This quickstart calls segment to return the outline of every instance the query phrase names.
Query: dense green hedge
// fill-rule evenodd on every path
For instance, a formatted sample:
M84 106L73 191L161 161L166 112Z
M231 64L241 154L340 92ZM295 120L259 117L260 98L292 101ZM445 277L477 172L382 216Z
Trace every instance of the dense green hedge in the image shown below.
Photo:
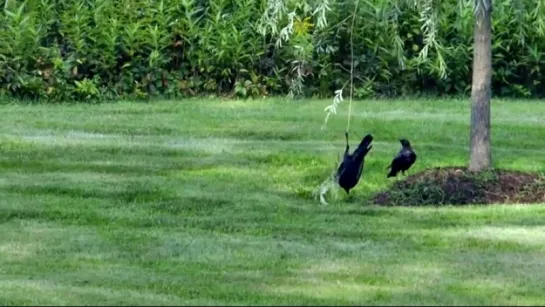
M325 12L322 1L312 2L268 0L29 0L9 0L0 16L0 94L18 97L69 100L191 96L205 94L252 96L283 94L330 96L348 80L350 65L350 15L354 8L355 1L329 1L329 10ZM446 94L468 94L471 77L472 34L473 28L472 6L467 1L443 0L436 11L425 11L400 1L371 0L359 2L354 32L355 92L356 97L389 96L427 92ZM545 7L534 0L497 0L493 15L494 95L545 96L545 27L544 23ZM278 41L279 36L289 34L289 39ZM276 20L275 10L284 13ZM419 51L427 49L427 57ZM287 8L278 4L287 3Z

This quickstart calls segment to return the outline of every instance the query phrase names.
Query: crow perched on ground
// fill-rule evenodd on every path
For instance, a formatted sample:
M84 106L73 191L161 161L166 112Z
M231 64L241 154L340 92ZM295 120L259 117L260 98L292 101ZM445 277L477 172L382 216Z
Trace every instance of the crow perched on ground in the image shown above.
M343 160L337 170L336 177L338 184L349 194L350 189L356 186L361 176L364 164L364 159L365 157L372 147L371 144L373 137L369 134L364 137L357 148L351 156L349 153L349 149L348 132L345 132L346 142L346 148L344 154Z
M400 139L400 142L403 148L399 152L397 156L393 159L391 164L387 168L391 168L390 172L388 173L387 178L397 176L397 173L401 171L404 175L406 170L407 170L413 165L417 158L417 156L414 151L413 151L409 141L406 139Z

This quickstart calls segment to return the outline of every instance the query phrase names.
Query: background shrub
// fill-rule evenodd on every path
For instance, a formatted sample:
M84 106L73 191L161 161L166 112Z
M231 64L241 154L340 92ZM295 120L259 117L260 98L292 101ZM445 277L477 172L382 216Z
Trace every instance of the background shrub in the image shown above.
M105 99L191 96L209 94L244 97L286 94L310 96L331 96L348 81L350 65L349 25L355 2L349 1L283 2L276 0L48 0L8 0L0 14L0 94L21 98L38 98L50 100L101 100ZM468 94L470 90L473 22L471 1L444 0L436 10L424 11L400 1L372 0L359 2L354 38L355 96L359 98L428 93L446 95ZM535 1L522 0L515 3L509 0L497 0L493 17L493 90L495 95L526 97L544 97L545 41L545 8ZM434 14L433 22L422 25L424 14Z

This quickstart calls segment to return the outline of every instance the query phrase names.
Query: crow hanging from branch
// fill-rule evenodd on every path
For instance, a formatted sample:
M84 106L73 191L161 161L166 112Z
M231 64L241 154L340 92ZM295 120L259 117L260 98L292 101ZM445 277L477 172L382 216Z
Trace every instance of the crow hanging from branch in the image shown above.
M351 154L349 154L348 132L345 132L346 143L346 147L343 158L341 163L331 176L322 183L319 188L319 197L322 204L327 205L324 195L336 184L340 185L349 195L349 191L356 186L360 179L364 168L364 159L365 157L372 147L371 144L373 137L369 134L364 137L355 151Z
M349 149L348 132L345 132L346 144L343 160L338 169L337 168L336 180L341 187L349 194L349 191L357 185L361 177L364 166L364 160L367 154L372 149L371 143L373 139L371 134L366 135L362 140L359 145L353 153L349 155Z

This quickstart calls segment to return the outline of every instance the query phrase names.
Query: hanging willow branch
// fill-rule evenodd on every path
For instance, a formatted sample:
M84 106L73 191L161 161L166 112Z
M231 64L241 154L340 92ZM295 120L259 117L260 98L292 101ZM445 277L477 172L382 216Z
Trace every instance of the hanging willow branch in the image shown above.
M350 30L350 48L351 52L350 73L350 78L343 86L340 90L335 91L335 96L333 104L327 107L326 107L325 111L328 112L322 129L324 129L330 114L332 113L336 113L336 108L342 101L342 91L348 82L350 82L350 87L348 116L346 130L348 132L350 127L350 123L352 106L353 91L354 69L354 51L353 36L355 27L355 23L358 7L359 0L356 0L354 10L352 16L352 20ZM325 200L325 196L329 190L337 184L335 171L338 165L335 165L332 173L319 187L315 194L319 194L319 199L322 204L327 205L327 201Z

